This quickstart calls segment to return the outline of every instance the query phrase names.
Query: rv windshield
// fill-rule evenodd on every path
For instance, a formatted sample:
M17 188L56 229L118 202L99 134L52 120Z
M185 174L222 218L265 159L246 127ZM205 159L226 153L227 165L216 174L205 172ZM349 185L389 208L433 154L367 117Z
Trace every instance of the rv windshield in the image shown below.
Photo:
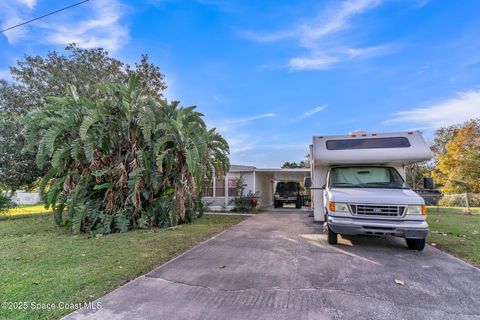
M404 181L398 172L393 167L379 167L361 166L359 167L340 167L332 168L330 172L330 187L335 188L384 188L405 189L406 187Z

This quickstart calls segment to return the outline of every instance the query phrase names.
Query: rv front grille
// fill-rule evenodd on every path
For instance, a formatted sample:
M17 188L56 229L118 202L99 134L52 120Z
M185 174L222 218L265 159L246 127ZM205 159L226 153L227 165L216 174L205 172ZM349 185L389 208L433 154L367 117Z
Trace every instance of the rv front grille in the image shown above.
M361 216L371 216L394 217L399 217L403 216L406 206L400 206L378 205L354 204L350 205L353 214Z

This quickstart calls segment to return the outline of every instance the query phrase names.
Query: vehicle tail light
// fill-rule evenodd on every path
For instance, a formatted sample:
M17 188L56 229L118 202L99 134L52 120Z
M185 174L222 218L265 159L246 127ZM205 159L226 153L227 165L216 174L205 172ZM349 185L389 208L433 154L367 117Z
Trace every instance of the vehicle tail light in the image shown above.
M427 211L427 208L425 204L423 205L422 206L422 215L425 216Z

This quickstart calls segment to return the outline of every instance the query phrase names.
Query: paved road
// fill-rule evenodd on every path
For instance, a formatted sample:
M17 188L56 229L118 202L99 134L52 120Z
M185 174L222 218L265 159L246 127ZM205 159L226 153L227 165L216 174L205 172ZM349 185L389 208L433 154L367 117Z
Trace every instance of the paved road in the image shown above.
M480 319L480 270L429 246L422 252L409 251L402 239L357 237L339 238L338 246L328 246L320 224L314 224L305 212L283 210L258 215L235 226L222 234L148 274L137 279L100 299L103 308L95 312L82 310L67 317L73 319L276 319ZM395 279L405 281L404 286L395 283Z

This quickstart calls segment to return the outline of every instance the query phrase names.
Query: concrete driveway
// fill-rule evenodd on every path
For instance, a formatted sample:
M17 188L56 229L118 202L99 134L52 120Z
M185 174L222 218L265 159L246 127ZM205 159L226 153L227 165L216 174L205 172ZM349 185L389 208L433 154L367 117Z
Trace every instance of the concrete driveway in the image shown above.
M68 316L68 319L274 319L480 319L480 270L436 249L429 246L422 252L414 252L407 249L403 239L387 238L350 237L339 238L338 246L328 245L321 225L313 223L307 212L282 210L258 215L243 222L152 272L133 281L100 299L103 307L96 311L81 310ZM405 285L396 284L395 279L404 281Z

